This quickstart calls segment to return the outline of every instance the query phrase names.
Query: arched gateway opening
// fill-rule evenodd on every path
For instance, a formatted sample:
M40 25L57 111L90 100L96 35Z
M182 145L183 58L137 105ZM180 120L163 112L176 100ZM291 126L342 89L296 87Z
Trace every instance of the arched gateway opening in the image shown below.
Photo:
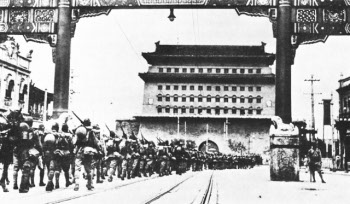
M218 145L214 142L210 140L203 142L199 145L199 151L206 152L206 151L215 153L219 152L219 150ZM207 147L208 145L208 149Z

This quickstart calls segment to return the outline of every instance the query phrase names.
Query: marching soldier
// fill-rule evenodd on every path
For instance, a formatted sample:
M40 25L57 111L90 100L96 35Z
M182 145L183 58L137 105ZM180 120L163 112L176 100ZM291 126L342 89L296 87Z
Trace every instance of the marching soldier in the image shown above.
M48 173L48 182L46 186L46 191L52 191L54 187L53 180L57 166L57 164L55 152L57 148L56 147L56 142L59 136L58 134L59 128L59 127L58 123L54 123L51 129L51 133L45 135L43 144L44 160L45 166L47 167ZM56 185L58 185L58 179L56 179Z
M110 131L110 137L106 144L106 156L107 154L106 164L107 168L106 169L108 178L108 182L112 182L113 180L113 175L115 175L116 167L118 163L118 162L121 158L121 154L119 152L119 144L121 140L122 139L116 138L116 134L112 131Z
M100 129L98 125L99 124L97 124L93 126L93 131L95 135L98 142L98 144L100 151L98 151L98 153L95 158L96 162L96 174L97 180L96 178L96 183L103 183L102 176L102 161L105 155L105 144L103 140L101 139L100 134Z

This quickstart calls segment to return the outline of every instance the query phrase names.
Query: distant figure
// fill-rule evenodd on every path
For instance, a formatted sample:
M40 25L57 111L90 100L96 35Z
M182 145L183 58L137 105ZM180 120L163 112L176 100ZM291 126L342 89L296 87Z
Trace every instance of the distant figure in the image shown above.
M336 168L338 171L340 169L341 159L341 158L338 154L335 158Z
M322 164L322 160L321 162L322 157L320 149L317 146L317 142L315 146L315 144L312 144L310 149L308 152L309 166L310 176L310 180L311 182L315 182L315 171L317 171L321 179L322 183L326 183L323 179L321 170Z
M308 173L308 168L309 160L308 155L305 155L304 160L303 158L303 162L305 167L305 172Z

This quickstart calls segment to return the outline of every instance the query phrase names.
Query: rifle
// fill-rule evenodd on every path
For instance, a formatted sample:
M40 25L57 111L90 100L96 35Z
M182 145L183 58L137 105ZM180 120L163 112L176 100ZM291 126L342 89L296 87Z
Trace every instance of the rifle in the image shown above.
M122 126L120 122L120 127L123 133L123 137L127 139L127 135L126 135Z
M84 122L83 124L83 120L82 120L76 115L74 111L72 111L72 112L76 118L80 121L83 126L85 127Z
M111 132L108 126L107 125L106 123L105 125L109 132Z

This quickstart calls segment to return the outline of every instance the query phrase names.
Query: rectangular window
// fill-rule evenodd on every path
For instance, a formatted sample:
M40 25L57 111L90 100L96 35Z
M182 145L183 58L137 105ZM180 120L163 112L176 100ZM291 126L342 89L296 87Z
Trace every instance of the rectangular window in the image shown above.
M179 86L178 88L178 85L175 85L174 88L174 90L178 90Z
M161 102L162 100L162 96L158 96L157 99L157 101Z
M220 91L220 86L216 86L215 89L216 91Z
M232 91L237 91L237 87L232 87Z
M253 110L249 109L248 112L248 114L251 114L249 115L253 114Z
M240 69L240 73L243 74L245 73L245 69Z
M256 111L257 113L257 115L261 115L262 109L261 111L260 109Z
M256 87L257 92L258 91L261 91L261 87Z
M244 115L245 114L245 110L243 109L240 110L240 115Z
M212 69L210 68L208 68L207 71L207 73L212 73Z
M182 90L186 90L186 86L182 86Z
M220 109L215 109L215 113L216 115L220 115Z
M224 73L227 74L229 73L229 69L224 69Z
M253 98L248 98L248 103L253 103Z
M211 86L207 86L207 91L211 91Z
M211 102L211 97L207 97L207 102Z
M194 90L194 86L190 86L190 90Z
M157 110L158 113L162 113L162 108L158 107Z
M178 109L176 108L174 108L173 111L174 114L177 114L178 113Z
M228 113L228 109L226 107L224 110L224 114L227 114Z
M175 73L179 73L179 68L175 68Z
M248 87L248 91L253 91L253 87Z
M198 90L201 91L203 90L203 86L198 86Z
M245 91L245 87L240 87L240 91Z
M203 98L202 97L198 97L198 102L202 102L203 100Z
M200 68L198 69L199 73L203 73L203 68Z
M228 91L228 86L224 86L224 91Z
M170 108L165 108L165 112L168 113L170 113Z
M178 97L176 96L174 96L174 102L178 102Z
M182 98L182 102L186 102L186 97L184 95Z
M200 107L198 110L198 114L201 114L202 113L202 109Z
M194 108L190 108L190 113L194 113Z
M211 114L211 109L209 107L207 110L207 114Z
M171 68L167 68L167 73L170 73L171 72Z
M237 112L237 110L236 109L232 109L232 114L236 114Z
M261 103L261 98L257 98L256 101L257 99L257 103Z
M253 69L248 69L248 73L252 74L253 73Z
M215 101L218 102L220 102L220 97L216 97Z
M166 85L166 90L170 90L170 85Z
M159 68L158 70L160 74L161 73L163 72L163 68Z
M170 96L167 96L166 99L167 102L171 101L170 100Z
M245 102L245 98L240 98L240 103L244 103Z
M226 96L224 99L225 104L226 103L228 102L228 98Z
M190 102L194 102L194 97L190 97Z
M162 90L162 85L158 85L158 90Z
M261 74L261 69L256 69L256 73L259 74Z
M181 111L182 114L185 114L186 112L186 108L182 108Z
M193 68L191 68L190 71L191 73L195 73L195 69Z
M232 98L232 103L236 103L237 101L237 99L236 98Z
M221 69L216 69L216 73L220 73L221 71Z
M237 73L237 69L232 69L232 73L236 74Z
M183 68L182 71L182 73L187 73L187 68Z

